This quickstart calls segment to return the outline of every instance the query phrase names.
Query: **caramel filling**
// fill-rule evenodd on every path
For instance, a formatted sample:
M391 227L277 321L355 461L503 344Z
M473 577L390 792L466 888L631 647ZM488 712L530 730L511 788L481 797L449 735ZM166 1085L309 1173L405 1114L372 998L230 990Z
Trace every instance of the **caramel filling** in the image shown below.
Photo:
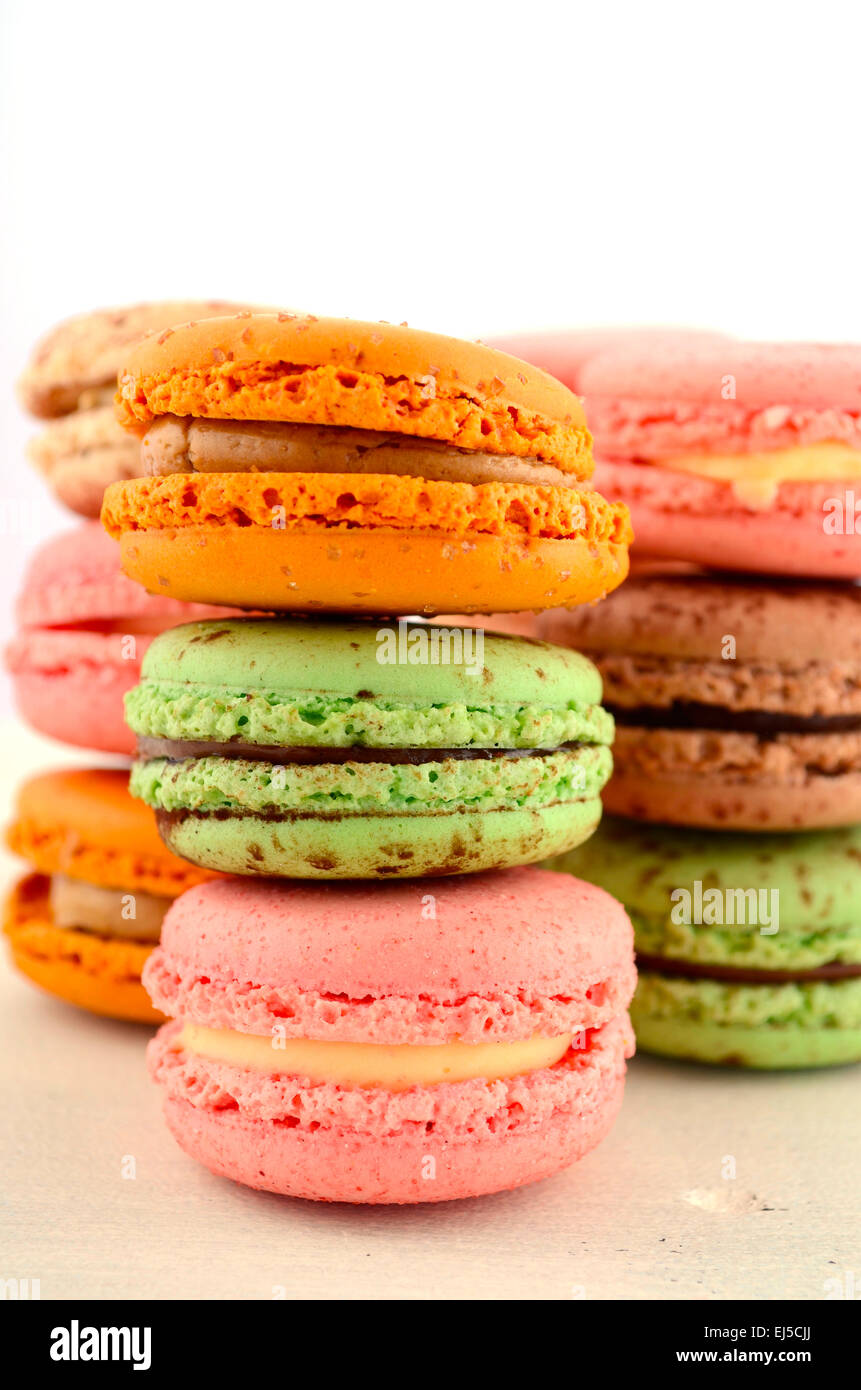
M265 421L183 418L167 415L153 421L141 443L142 470L151 477L180 473L275 473L390 474L453 482L522 482L569 487L577 487L577 479L549 464L466 450L438 441L419 437L336 426Z
M56 874L50 878L50 905L55 925L61 928L83 930L98 936L148 942L159 942L162 920L171 904L171 899L140 891L113 889Z

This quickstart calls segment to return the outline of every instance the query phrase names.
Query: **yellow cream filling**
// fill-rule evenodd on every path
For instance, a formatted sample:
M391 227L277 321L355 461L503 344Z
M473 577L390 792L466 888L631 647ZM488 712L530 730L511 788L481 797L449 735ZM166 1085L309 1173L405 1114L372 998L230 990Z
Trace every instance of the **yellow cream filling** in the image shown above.
M783 482L798 481L807 482L861 479L861 451L838 441L827 441L817 444L790 447L761 452L726 454L694 454L652 460L655 466L719 481L729 482L738 501L751 509L768 508L775 501L779 487Z
M436 1045L392 1045L296 1039L255 1035L185 1023L174 1047L220 1062L272 1074L291 1074L348 1087L375 1088L398 1091L412 1087L479 1079L490 1081L511 1077L553 1065L563 1057L570 1047L572 1036L534 1037L520 1042L467 1044L459 1041Z

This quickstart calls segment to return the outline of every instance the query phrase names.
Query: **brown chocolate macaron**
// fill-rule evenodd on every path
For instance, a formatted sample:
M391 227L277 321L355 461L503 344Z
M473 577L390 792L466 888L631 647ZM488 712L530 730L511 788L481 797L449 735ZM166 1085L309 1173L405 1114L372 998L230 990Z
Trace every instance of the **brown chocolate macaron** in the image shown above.
M634 575L620 591L596 607L548 612L538 620L542 639L587 653L602 672L605 706L616 716L615 773L603 794L607 811L643 820L717 829L790 830L848 825L861 821L861 588L851 584L757 582L694 572L664 573L653 570Z

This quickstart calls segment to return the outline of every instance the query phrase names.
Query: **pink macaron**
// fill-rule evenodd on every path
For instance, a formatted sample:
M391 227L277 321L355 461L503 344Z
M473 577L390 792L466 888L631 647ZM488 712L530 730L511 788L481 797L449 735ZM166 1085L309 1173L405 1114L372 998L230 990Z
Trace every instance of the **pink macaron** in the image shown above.
M506 345L559 377L583 397L595 444L594 486L604 495L630 505L635 535L634 554L687 561L713 568L831 579L861 576L861 345L748 342L708 333L644 329L532 336Z
M579 378L597 445L595 485L612 498L623 497L631 507L638 549L643 553L726 569L833 579L861 576L861 346L690 340L686 343L634 347L598 355L585 364Z
M626 1060L634 1048L626 1010L635 984L631 925L622 907L604 891L561 874L528 867L456 880L319 883L220 880L186 892L170 910L143 979L156 1006L174 1018L150 1043L150 1075L164 1087L166 1123L182 1148L214 1172L252 1187L316 1200L358 1203L411 1203L474 1196L515 1187L548 1176L583 1156L605 1136L621 1104Z
M582 394L581 378L584 367L597 357L634 348L650 352L706 340L727 341L724 335L712 331L655 325L651 326L609 326L578 329L563 329L515 333L495 337L488 340L489 345L537 365L561 381L577 394Z
M136 739L123 720L123 696L139 682L142 656L157 633L186 621L222 615L228 611L151 595L121 572L117 545L96 521L85 523L45 543L32 557L17 605L18 632L4 653L20 713L33 728L61 741L106 752L132 755Z

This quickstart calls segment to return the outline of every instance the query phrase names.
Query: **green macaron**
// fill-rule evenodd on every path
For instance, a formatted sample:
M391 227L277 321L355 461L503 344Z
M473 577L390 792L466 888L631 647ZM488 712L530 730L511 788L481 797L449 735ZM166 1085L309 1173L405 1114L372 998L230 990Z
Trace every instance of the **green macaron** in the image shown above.
M600 792L611 772L612 717L601 707L601 680L594 666L580 655L539 642L424 624L239 619L188 624L157 636L145 656L141 683L126 698L126 717L139 741L130 789L155 809L163 838L176 853L200 865L240 874L295 877L364 878L461 873L529 863L573 847L593 832L601 816Z
M768 1069L813 1067L861 1060L861 827L789 835L698 832L606 818L592 841L552 860L550 865L602 886L624 902L635 928L639 981L631 1012L641 1050L704 1062Z

